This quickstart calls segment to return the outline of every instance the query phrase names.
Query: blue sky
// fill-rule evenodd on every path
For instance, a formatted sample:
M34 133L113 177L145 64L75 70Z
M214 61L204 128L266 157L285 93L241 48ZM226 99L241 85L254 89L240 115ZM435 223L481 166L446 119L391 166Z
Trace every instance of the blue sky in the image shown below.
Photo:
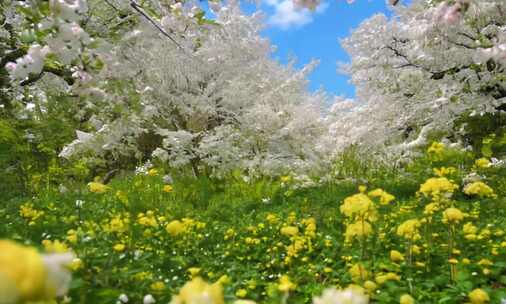
M350 97L354 97L354 86L348 83L349 77L337 73L337 61L348 61L348 56L340 46L339 39L346 37L350 34L351 29L356 27L365 19L377 13L384 13L390 16L390 11L384 0L357 0L350 5L344 0L326 0L317 8L315 12L295 10L291 7L291 0L262 0L259 8L265 13L267 26L263 34L270 39L273 45L277 45L277 50L272 56L284 64L292 57L297 58L297 67L300 67L314 59L320 60L320 64L309 77L310 81L309 88L314 91L321 87L330 94ZM244 8L247 12L255 10L255 4L245 4Z

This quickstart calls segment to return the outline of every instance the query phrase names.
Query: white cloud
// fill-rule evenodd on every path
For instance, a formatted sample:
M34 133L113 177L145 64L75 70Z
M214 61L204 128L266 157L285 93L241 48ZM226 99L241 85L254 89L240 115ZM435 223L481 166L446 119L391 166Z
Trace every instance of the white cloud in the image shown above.
M280 27L282 29L286 30L292 28L299 28L313 21L313 13L322 13L328 8L328 3L322 3L318 6L314 12L310 11L309 9L296 7L292 0L264 0L264 3L274 8L274 14L270 16L269 20L269 24Z

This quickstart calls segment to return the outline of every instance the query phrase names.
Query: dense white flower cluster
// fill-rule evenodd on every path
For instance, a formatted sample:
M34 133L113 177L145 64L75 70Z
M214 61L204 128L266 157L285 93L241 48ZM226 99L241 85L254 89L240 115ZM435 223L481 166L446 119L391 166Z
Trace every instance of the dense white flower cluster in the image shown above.
M450 131L456 118L473 110L479 113L496 112L506 101L506 84L503 77L506 67L504 59L506 19L506 2L495 0L441 2L418 0L408 6L396 9L397 17L389 19L383 15L376 15L362 23L342 44L351 56L351 63L343 66L343 70L349 73L357 89L357 99L352 108L341 112L336 116L331 131L338 137L354 143L366 143L376 145L386 145L399 151L424 145L431 130Z
M98 87L117 75L134 81L139 101L135 106L122 96L118 96L103 86L104 97L88 99L90 107L97 110L90 118L95 120L96 131L85 137L80 136L62 151L61 156L69 157L88 152L101 156L110 155L129 155L141 159L152 157L176 168L188 166L197 171L205 171L216 176L240 168L255 174L276 174L288 170L306 171L321 165L327 146L314 149L326 131L326 121L322 118L323 96L307 94L305 78L316 62L299 71L289 67L284 67L270 58L271 46L260 34L261 22L257 14L249 16L242 13L237 2L226 3L214 4L212 8L216 16L215 24L199 25L195 17L198 13L195 7L174 3L167 8L168 15L160 17L160 23L167 32L171 32L176 43L168 39L148 23L143 23L113 49L116 56L107 61L106 69L96 80ZM152 140L149 150L143 150L137 143ZM110 115L119 108L124 110L120 116Z
M49 47L46 46L42 47L38 44L34 44L29 48L28 53L24 56L19 58L14 62L10 62L6 64L6 68L10 74L13 79L24 79L31 74L39 74L42 72L44 60L47 55L50 51Z
M88 8L85 0L52 0L48 3L52 14L45 18L39 24L31 25L41 31L49 30L53 32L42 42L48 44L43 46L36 44L31 45L26 55L16 59L15 62L8 62L5 67L9 71L10 75L13 80L23 80L32 75L39 75L43 70L45 57L50 53L55 54L62 63L68 65L80 55L83 45L87 45L92 41L90 37L81 27L78 22L83 18L83 14L87 12ZM29 6L30 4L11 2L13 10L17 6ZM11 22L23 27L24 21L12 22L13 18Z

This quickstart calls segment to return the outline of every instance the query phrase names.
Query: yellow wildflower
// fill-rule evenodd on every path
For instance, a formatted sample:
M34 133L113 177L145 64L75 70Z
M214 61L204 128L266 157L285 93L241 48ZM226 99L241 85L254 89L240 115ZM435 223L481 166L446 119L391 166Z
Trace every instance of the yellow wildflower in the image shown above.
M388 273L381 273L377 275L376 275L375 279L377 283L381 285L385 283L387 281L400 281L400 276L394 273L390 272Z
M185 225L180 221L178 220L174 220L167 224L165 228L168 233L172 236L176 236L185 231L186 229Z
M349 272L351 276L353 281L357 283L360 282L367 280L369 277L369 273L364 267L364 266L359 263L355 263L349 270Z
M42 243L46 252L53 253L62 253L69 252L69 248L68 247L65 243L61 242L58 240L50 241L52 240L43 240Z
M181 289L178 295L173 297L170 303L173 304L190 304L195 303L218 304L224 304L223 290L222 285L218 283L210 284L206 283L202 278L196 277L190 281L185 284Z
M191 267L187 270L193 278L193 276L195 276L200 273L201 269L202 268L196 267Z
M446 223L450 222L451 223L457 223L463 220L464 216L462 212L459 209L451 207L453 208L451 208L446 209L443 213L443 222Z
M287 292L296 288L296 285L292 282L291 282L289 277L286 275L284 275L279 278L278 290L282 291L283 292Z
M482 158L475 160L474 164L476 168L485 168L489 167L491 163L490 162L487 158Z
M436 178L430 178L425 181L420 187L419 192L426 196L432 196L436 198L440 197L442 195L451 195L459 187L453 183L445 177L438 177Z
M166 185L164 185L162 189L162 191L166 193L170 193L173 192L173 186L168 184Z
M400 297L400 302L398 303L403 304L414 304L415 302L415 301L411 295L407 294L405 294Z
M109 187L99 182L91 182L89 183L88 184L88 188L90 192L95 193L105 193L109 188Z
M363 237L369 235L372 231L372 226L366 221L357 221L359 222L352 223L347 225L345 235L346 242L350 242L351 241L356 237Z
M491 187L480 181L476 181L465 186L463 192L468 195L475 195L481 198L485 198L488 197L492 198L496 198L497 196Z
M158 170L155 168L151 168L153 169L148 170L147 174L150 176L157 176L158 174Z
M156 281L158 282L155 282L150 285L150 289L156 292L160 292L164 290L165 290L166 287L164 282L160 281Z
M344 202L340 207L340 211L348 217L353 218L361 217L359 218L367 217L371 221L375 221L375 211L374 204L368 196L362 193L359 193L345 198Z
M395 196L394 196L383 190L379 188L369 192L368 195L371 197L379 197L380 199L380 204L385 205L389 204L389 203L395 199Z
M390 253L390 259L394 262L400 262L404 261L404 257L399 251L395 250L391 250Z
M280 231L282 235L288 236L291 237L296 236L299 232L298 228L294 226L284 226L286 227L282 227Z
M487 292L486 292L482 289L475 289L468 294L471 304L483 304L489 301L490 301L490 299Z
M419 228L421 224L420 223L417 219L412 219L406 221L400 225L397 229L397 235L401 236L407 239L413 239L418 233L418 228Z
M429 148L427 149L427 153L433 158L437 160L439 160L442 158L445 148L444 144L439 142L433 142Z
M113 248L115 251L120 252L124 251L126 247L124 244L120 243L119 243L115 245L114 244Z
M245 289L238 289L235 294L238 297L242 298L246 296L247 294L247 290Z

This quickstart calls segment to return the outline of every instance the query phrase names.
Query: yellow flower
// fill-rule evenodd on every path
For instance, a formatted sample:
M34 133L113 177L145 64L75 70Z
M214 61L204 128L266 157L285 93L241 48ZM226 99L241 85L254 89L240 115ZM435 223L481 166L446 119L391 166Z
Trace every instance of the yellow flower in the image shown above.
M420 187L419 192L426 196L432 196L438 199L442 195L446 195L450 196L459 187L453 183L445 177L439 177L437 178L430 178L425 181Z
M476 234L478 232L478 228L475 226L470 222L467 223L463 225L463 230L464 234L468 235L469 234Z
M185 284L181 289L178 295L173 297L170 303L173 304L190 304L195 303L218 304L224 304L223 289L220 283L209 284L205 282L202 278L196 277L190 281Z
M88 185L89 191L93 193L105 193L109 188L109 187L99 182L89 182Z
M438 209L439 211L439 204L437 203L434 202L427 204L424 209L424 214L429 216L434 214Z
M349 272L351 276L353 281L357 283L360 282L367 280L369 277L369 273L361 264L357 263L358 264L354 264L349 270Z
M366 221L359 221L359 222L348 224L346 228L345 237L346 242L350 242L351 241L356 237L364 237L368 235L372 232L372 226Z
M178 220L174 220L167 224L165 228L168 233L172 236L176 236L185 231L186 229L185 225L180 221Z
M166 193L170 193L173 192L173 186L171 185L164 185L162 189L162 191Z
M360 193L345 198L343 203L340 207L341 212L348 217L352 218L363 217L367 217L370 221L374 221L376 219L376 215L375 211L374 204L370 198L366 194Z
M220 285L224 285L230 283L230 279L227 275L223 275L218 279L217 283L222 284Z
M284 226L286 227L282 227L280 231L282 235L289 236L289 237L296 236L299 232L298 228L294 226Z
M83 264L82 260L79 258L74 258L70 264L68 266L72 271L76 271L82 268Z
M400 297L400 304L414 304L415 302L415 301L409 294L405 294Z
M120 243L119 243L115 245L114 244L113 248L115 251L120 252L124 251L126 247L124 244Z
M442 177L455 173L456 169L453 167L442 167L440 168L434 168L433 170L434 174L440 177Z
M413 239L418 233L418 229L420 226L420 222L416 219L412 219L406 221L400 225L397 229L397 235L401 236L407 239Z
M385 205L389 204L389 203L395 199L395 196L394 196L383 190L378 188L368 193L368 196L373 197L379 197L380 199L380 204Z
M165 290L166 287L164 282L160 281L156 281L158 282L155 282L150 285L150 289L156 292L160 292L164 290Z
M372 281L368 280L369 281L364 282L364 284L363 284L365 289L367 289L370 293L374 292L377 288L377 284Z
M54 296L51 292L47 290L46 282L47 276L47 271L45 267L41 256L35 248L23 246L8 240L0 240L0 290L2 293L0 298L8 303L15 303L29 301L43 300Z
M391 250L390 253L390 259L394 262L400 262L404 261L404 257L399 251L395 250Z
M448 260L449 263L454 265L458 264L458 260L454 258L452 258Z
M468 294L471 304L483 304L489 301L490 301L490 299L487 292L486 292L482 289L475 289Z
M235 295L238 297L242 298L246 296L247 294L247 290L245 289L240 289L236 291Z
M487 259L481 259L477 264L481 266L492 266L493 264L493 262Z
M201 269L201 268L196 267L192 267L187 270L193 278L194 275L195 276L200 273Z
M158 174L158 170L155 168L151 168L153 169L148 170L147 174L150 176L157 176Z
M21 216L22 217L30 222L30 224L35 224L35 221L44 215L44 211L35 209L34 208L33 204L29 203L26 203L22 205L21 204L19 212Z
M491 163L490 162L487 158L482 158L475 160L475 164L474 162L476 168L485 168L489 167Z
M429 148L427 149L427 153L433 158L437 160L439 160L442 158L445 148L444 144L439 142L433 142Z
M282 176L280 177L280 181L284 183L288 182L292 179L291 178L288 174L287 176Z
M53 253L62 253L69 252L69 248L68 247L65 243L61 242L58 240L50 241L52 240L43 240L42 243L46 252Z
M284 275L279 278L278 290L282 291L283 292L287 292L296 288L296 285L292 282L291 282L289 277L286 275Z
M385 283L387 281L400 281L400 276L394 273L390 272L385 274L383 273L376 275L375 279L377 283L381 285Z
M464 216L462 212L459 209L451 207L453 208L451 208L446 209L443 213L443 222L446 223L450 222L451 223L457 223L463 220Z
M481 198L487 198L485 197L495 198L497 197L492 188L480 181L477 181L466 185L463 190L465 194L470 195L475 195Z

